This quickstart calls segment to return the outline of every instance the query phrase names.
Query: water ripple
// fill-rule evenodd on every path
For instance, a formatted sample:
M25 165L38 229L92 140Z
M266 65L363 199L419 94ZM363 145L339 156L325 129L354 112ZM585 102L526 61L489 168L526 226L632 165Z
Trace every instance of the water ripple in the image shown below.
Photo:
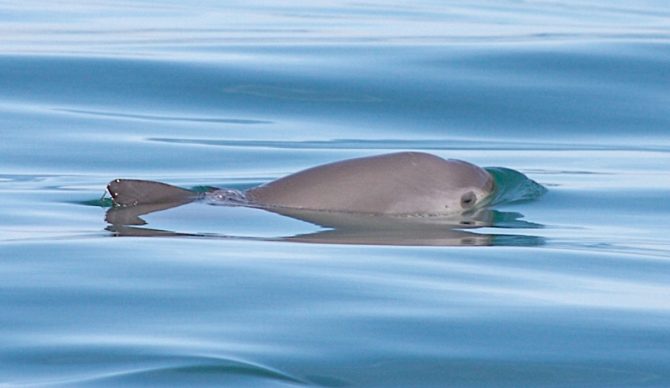
M296 149L385 150L497 150L504 151L527 150L562 151L600 151L604 150L619 151L639 151L670 152L670 146L663 144L648 145L640 144L606 144L588 143L532 142L514 141L480 140L476 139L470 140L447 139L441 138L420 140L404 139L380 139L376 140L356 139L311 140L299 141L264 140L197 139L181 138L150 137L146 141L175 144L190 144L212 146L247 148Z
M205 384L209 386L216 386L222 384L252 384L256 385L272 383L276 385L311 385L309 381L294 376L276 369L256 363L232 359L205 357L200 357L192 360L186 360L175 365L151 367L114 372L91 378L71 382L71 383L114 384L190 384Z
M125 119L148 121L161 121L207 123L245 124L272 124L273 121L263 120L228 118L189 117L166 116L156 115L136 114L116 112L95 111L76 109L69 109L61 108L59 109L54 109L54 111L85 115Z

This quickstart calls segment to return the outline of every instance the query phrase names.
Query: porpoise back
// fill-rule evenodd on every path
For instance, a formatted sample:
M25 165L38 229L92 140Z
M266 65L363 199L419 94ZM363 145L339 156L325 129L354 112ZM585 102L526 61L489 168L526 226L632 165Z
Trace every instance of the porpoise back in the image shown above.
M494 189L493 179L487 171L475 165L459 160L446 160L431 154L416 152L401 152L346 160L310 168L246 191L246 198L257 206L325 211L399 215L434 215L459 213L470 209L486 200Z

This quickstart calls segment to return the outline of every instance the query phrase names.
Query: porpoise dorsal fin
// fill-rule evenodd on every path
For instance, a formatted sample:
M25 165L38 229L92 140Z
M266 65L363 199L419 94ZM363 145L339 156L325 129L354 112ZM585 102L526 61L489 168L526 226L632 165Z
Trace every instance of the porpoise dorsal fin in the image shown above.
M107 189L111 195L115 204L121 206L133 206L150 204L171 203L185 203L197 199L199 193L160 182L153 181L129 179L115 179L108 184Z

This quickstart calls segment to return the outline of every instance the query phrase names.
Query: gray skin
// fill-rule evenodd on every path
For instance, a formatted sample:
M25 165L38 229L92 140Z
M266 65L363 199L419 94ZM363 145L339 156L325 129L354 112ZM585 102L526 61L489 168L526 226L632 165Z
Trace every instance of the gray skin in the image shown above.
M440 215L462 213L486 201L494 190L493 179L487 171L475 165L459 160L446 160L431 154L415 152L402 152L376 156L351 159L310 168L246 191L245 196L249 202L265 207L356 213L367 213L389 215Z
M494 189L493 177L485 170L467 162L456 160L446 160L431 154L415 152L402 152L345 160L310 168L251 189L243 193L234 190L213 189L204 196L211 201L220 201L224 204L258 207L277 212L296 211L382 215L391 216L434 216L461 214L486 203ZM198 198L196 193L159 182L116 179L107 186L116 205L125 206L150 205L165 203L182 204Z

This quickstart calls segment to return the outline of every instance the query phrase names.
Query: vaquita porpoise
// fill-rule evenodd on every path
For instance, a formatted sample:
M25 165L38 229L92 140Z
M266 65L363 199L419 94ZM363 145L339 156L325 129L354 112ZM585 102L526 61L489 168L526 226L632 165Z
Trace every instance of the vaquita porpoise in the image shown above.
M460 214L487 204L494 190L494 178L484 169L464 161L441 158L431 154L419 152L401 152L344 160L307 169L245 191L226 189L212 189L204 194L153 181L126 179L117 179L109 183L108 189L116 206L134 206L167 203L184 203L200 198L232 205L256 207L273 211L296 210L403 216L420 216Z

